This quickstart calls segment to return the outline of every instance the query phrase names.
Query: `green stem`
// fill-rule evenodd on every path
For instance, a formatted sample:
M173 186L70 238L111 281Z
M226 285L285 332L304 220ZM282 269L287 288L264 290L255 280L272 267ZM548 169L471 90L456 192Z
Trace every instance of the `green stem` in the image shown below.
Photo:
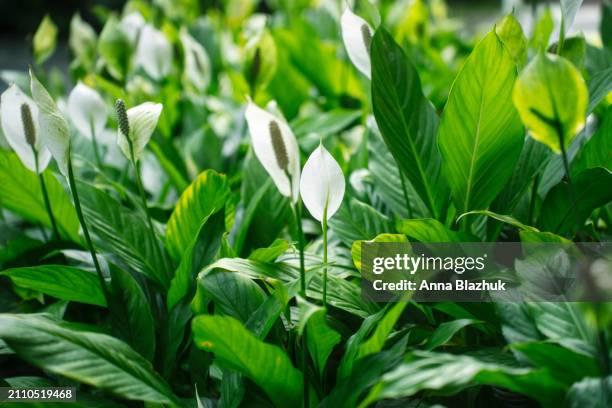
M98 278L108 306L110 307L110 300L104 277L97 258L96 251L90 236L82 211L76 183L74 177L71 155L69 151L68 158L68 177L70 188L78 218L85 238L86 244L91 255Z
M323 295L322 299L324 308L327 308L327 278L328 270L327 266L328 262L328 249L327 226L327 203L324 210L322 222L323 244Z
M46 210L48 214L53 233L53 237L56 241L60 239L60 235L57 226L55 218L53 214L51 205L43 175L39 170L39 160L38 153L34 147L31 148L33 152L35 160L35 167L39 180Z
M95 128L93 124L93 121L90 121L90 125L94 155L96 162L97 166L101 169L103 169L103 164L101 158L97 141L96 137Z
M306 283L304 257L304 240L302 224L302 207L301 200L298 199L297 205L292 205L298 233L298 243L300 258L300 295L306 300ZM307 333L305 327L301 339L301 346L302 350L301 359L301 363L303 375L303 408L309 408L309 392L308 394L309 387L307 375Z
M154 248L158 255L159 259L163 260L163 253L160 247L149 210L145 193L139 169L136 162L132 143L128 137L131 160L134 168L136 181L139 194L141 200L141 204L145 213L150 235L152 240L154 244Z

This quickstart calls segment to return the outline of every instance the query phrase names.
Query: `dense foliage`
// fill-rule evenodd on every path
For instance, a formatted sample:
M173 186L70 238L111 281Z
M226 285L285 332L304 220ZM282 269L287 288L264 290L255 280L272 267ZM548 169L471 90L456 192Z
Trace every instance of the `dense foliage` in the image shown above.
M609 303L372 303L360 296L360 242L609 241L612 222L612 36L612 5L603 2L600 42L567 35L581 1L562 1L562 20L556 23L549 8L534 9L533 32L526 33L513 13L502 17L489 30L472 37L460 21L449 19L443 0L384 2L377 7L360 0L347 12L343 1L229 1L207 9L194 0L166 1L130 0L120 15L98 7L93 11L104 28L98 33L77 14L70 25L70 80L45 64L56 48L57 26L46 16L33 38L32 72L1 72L3 81L13 85L1 96L2 146L0 156L0 386L26 387L64 385L77 386L78 406L258 407L449 406L611 406L612 312Z

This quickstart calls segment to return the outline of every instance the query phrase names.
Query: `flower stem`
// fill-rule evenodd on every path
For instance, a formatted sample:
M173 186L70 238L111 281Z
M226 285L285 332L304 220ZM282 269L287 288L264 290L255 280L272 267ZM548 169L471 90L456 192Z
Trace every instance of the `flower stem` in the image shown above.
M306 282L304 256L304 240L302 224L302 207L301 200L298 199L297 205L292 205L292 207L296 223L298 235L298 243L300 258L300 295L306 300ZM301 347L302 351L301 358L301 364L303 375L303 408L309 408L309 387L307 375L307 330L305 327L301 339Z
M328 260L328 252L327 221L327 203L326 203L323 214L322 223L323 245L323 293L322 297L323 307L327 309L327 280L328 270L327 266Z
M32 149L34 155L36 172L38 176L40 184L44 202L46 210L48 214L53 233L53 237L56 241L60 239L60 235L57 226L55 218L53 214L48 193L44 179L43 175L39 170L39 159L37 150L33 146Z
M100 283L103 293L109 307L110 305L110 300L104 277L97 258L96 251L90 236L82 211L76 183L74 177L71 155L69 151L68 158L68 177L70 188L72 194L75 207L80 224L82 228L86 243L92 258Z
M93 124L93 121L90 121L90 125L94 155L97 166L101 169L103 169L103 165L100 154L99 149L99 148L96 137L95 128Z
M164 260L162 251L159 244L150 213L148 206L145 192L141 177L139 168L135 159L132 142L128 138L131 160L134 168L137 187L141 201L141 204L145 213L150 235L152 240L154 244L154 249L159 257L160 260Z

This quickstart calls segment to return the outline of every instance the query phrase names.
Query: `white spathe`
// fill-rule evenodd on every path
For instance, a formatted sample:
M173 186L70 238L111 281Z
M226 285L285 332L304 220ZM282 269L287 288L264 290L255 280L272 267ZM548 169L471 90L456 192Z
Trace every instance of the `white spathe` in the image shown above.
M365 75L369 79L371 79L371 62L370 58L369 45L366 45L366 40L364 34L365 29L369 34L369 38L373 36L373 31L370 25L362 18L355 14L347 7L341 17L341 26L342 36L345 48L351 61L359 71Z
M169 74L173 58L172 46L163 33L149 24L147 24L142 27L139 37L135 60L135 66L143 68L146 73L152 78L156 80L160 80Z
M291 197L293 202L297 202L299 193L300 163L299 148L295 137L292 131L284 119L273 115L267 111L259 107L250 100L249 101L245 113L245 117L248 125L255 154L262 165L272 179L281 194L287 197ZM287 155L287 166L286 171L289 176L279 166L272 142L270 127L270 122L276 122L280 131L281 136Z
M135 161L139 160L146 145L149 141L156 126L163 107L161 103L146 102L127 110L130 135L124 135L120 128L117 130L117 143L124 155L131 161L130 149L127 137L132 141Z
M327 221L336 213L340 206L345 192L345 180L341 168L331 154L321 144L310 156L304 166L302 173L300 184L300 195L306 207L314 218L322 222L325 214Z
M38 171L39 173L45 170L51 158L51 154L41 143L38 121L38 108L32 99L25 94L18 86L13 84L0 96L0 120L3 132L7 142L18 156L23 164L29 169L36 172L35 157L31 147L27 141L21 115L21 107L24 103L29 106L33 121L36 134L36 138L35 147L38 152L39 164Z
M96 135L100 135L103 131L106 125L108 112L107 107L104 101L97 91L79 81L77 85L72 90L68 98L68 115L73 124L80 134L86 138L91 139Z
M68 166L70 146L70 136L68 124L52 97L44 87L38 80L30 68L30 84L32 97L38 108L38 130L37 134L41 141L41 144L47 148L55 160L61 173L66 177L68 173Z
M126 15L122 18L120 23L122 30L125 34L131 44L135 45L137 40L139 36L140 30L145 26L146 22L142 15L138 12L133 12Z
M209 58L203 46L194 38L188 33L187 29L183 27L180 32L180 38L184 54L184 63L183 80L188 86L192 86L194 90L202 92L206 90L210 82L211 66Z

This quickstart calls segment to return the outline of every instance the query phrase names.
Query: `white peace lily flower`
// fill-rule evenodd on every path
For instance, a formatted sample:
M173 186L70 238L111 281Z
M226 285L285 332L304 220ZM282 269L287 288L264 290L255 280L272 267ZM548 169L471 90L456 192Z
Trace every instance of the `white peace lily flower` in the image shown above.
M135 63L136 67L143 67L146 73L154 79L159 80L165 77L170 72L173 57L172 46L163 33L147 23L142 29L140 33L136 52Z
M304 166L302 173L300 184L300 191L301 197L306 207L314 218L322 222L325 216L327 221L335 214L341 205L345 190L345 180L341 168L331 154L320 144L318 148L311 154Z
M32 97L38 108L38 126L41 142L50 152L53 157L56 161L60 171L65 177L68 173L68 165L70 145L70 137L68 124L52 97L38 80L30 68L30 82Z
M133 44L135 44L138 38L141 29L145 26L146 22L143 16L138 12L134 12L124 16L120 23L122 29L129 41Z
M107 107L104 101L97 91L85 85L81 82L78 83L71 92L68 98L68 116L79 133L89 139L91 139L96 135L100 135L103 131L105 127L107 119Z
M299 193L300 163L299 149L296 139L286 121L262 109L249 100L245 113L246 119L250 133L255 154L272 179L281 194L291 198L293 202L297 201Z
M38 121L38 117L39 113L38 108L32 99L22 92L18 86L13 84L0 96L0 119L3 133L7 143L15 152L26 167L35 172L37 172L34 153L26 135L26 125L22 117L23 106L27 106L30 112L31 122L34 133L34 147L38 153L38 158L39 162L38 171L40 173L45 170L51 158L50 152L41 143Z
M203 46L189 34L187 30L183 27L180 32L180 38L184 52L184 69L183 78L186 83L193 86L198 91L205 91L210 82L210 73L211 71L209 58Z
M369 79L371 79L370 45L373 33L371 26L362 18L356 15L347 7L341 17L341 27L343 40L346 50L351 61L359 71L365 75Z
M117 133L117 143L124 155L131 161L132 157L130 149L130 141L133 149L134 163L139 160L146 145L149 141L158 122L163 106L161 103L145 102L126 111L122 100L118 100L116 105L119 125Z

